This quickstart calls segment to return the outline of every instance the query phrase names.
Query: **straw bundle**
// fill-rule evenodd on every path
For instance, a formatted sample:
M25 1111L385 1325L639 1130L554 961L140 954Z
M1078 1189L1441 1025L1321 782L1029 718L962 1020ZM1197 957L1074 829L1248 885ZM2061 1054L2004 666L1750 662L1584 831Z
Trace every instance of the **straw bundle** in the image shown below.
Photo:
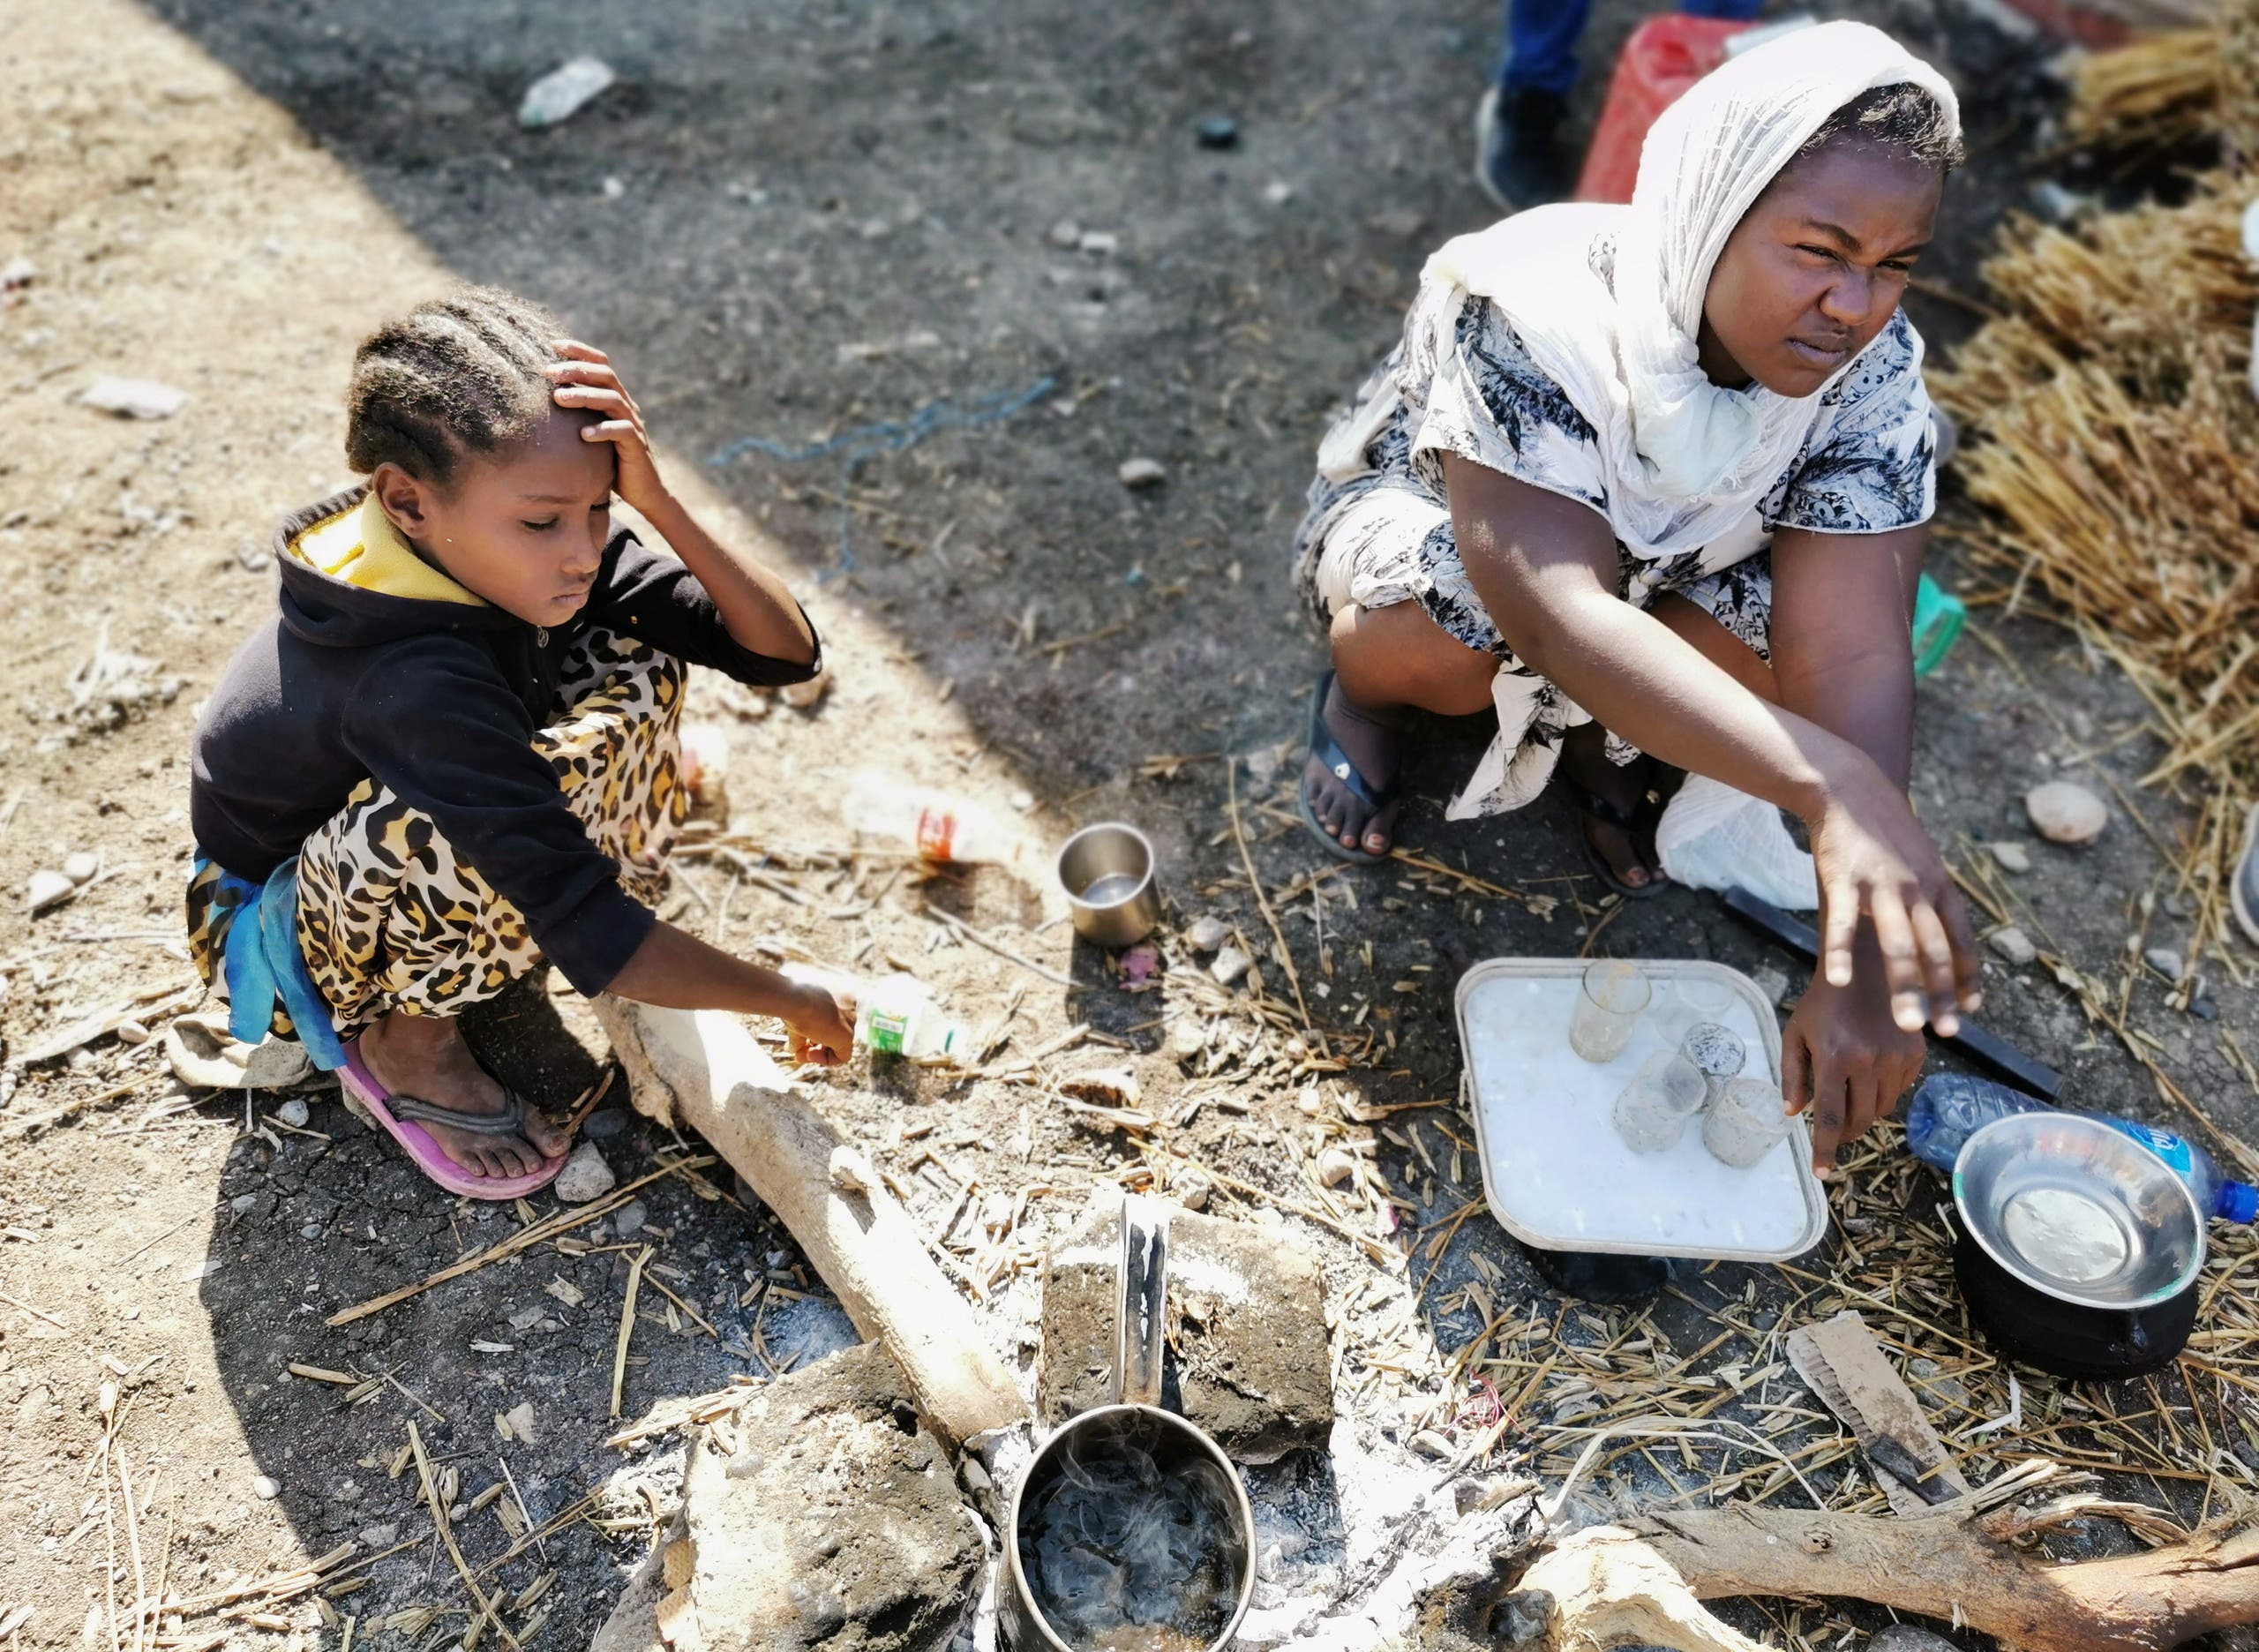
M2168 149L2217 136L2228 159L2248 163L2259 156L2259 0L2224 0L2215 21L2204 26L2174 29L2141 36L2126 46L2084 57L2075 69L2073 94L2065 116L2066 131L2075 142L2117 149Z
M2073 141L2113 146L2175 146L2216 129L2223 90L2221 32L2217 26L2170 30L2084 58L2075 69L2073 95L2065 115L2065 129Z
M2154 710L2168 753L2149 780L2195 779L2207 811L2187 875L2217 888L2227 836L2214 819L2259 792L2259 425L2248 376L2252 318L2259 301L2259 279L2240 245L2240 219L2252 186L2218 172L2199 179L2188 202L2106 214L2069 233L2016 220L1984 273L2003 312L1967 343L1933 387L1975 434L1959 468L1969 499L1993 515L1997 531L1977 541L1977 559L2012 571L2017 593L2034 582L2127 671Z

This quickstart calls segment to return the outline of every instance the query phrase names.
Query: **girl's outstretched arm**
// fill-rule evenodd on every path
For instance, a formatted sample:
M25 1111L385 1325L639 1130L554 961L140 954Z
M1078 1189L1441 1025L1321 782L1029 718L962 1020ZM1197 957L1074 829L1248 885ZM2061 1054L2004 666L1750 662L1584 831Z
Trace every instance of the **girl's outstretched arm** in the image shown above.
M611 442L618 457L617 495L645 518L707 589L732 638L749 652L806 665L817 657L814 635L781 577L752 558L725 546L710 536L666 486L651 452L642 415L604 351L568 339L556 343L561 359L552 371L558 405L594 412L602 419L582 431L583 440Z
M777 1018L786 1025L794 1059L829 1065L845 1061L852 1051L857 1004L845 987L792 979L773 970L742 960L662 920L609 983L608 991L620 997L662 1007L689 1010L711 1009Z

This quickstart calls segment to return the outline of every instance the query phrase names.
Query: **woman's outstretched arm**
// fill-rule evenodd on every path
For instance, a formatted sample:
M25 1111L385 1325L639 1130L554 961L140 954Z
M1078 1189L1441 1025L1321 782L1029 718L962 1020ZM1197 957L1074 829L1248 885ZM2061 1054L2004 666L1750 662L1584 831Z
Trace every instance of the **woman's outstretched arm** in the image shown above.
M1823 897L1823 976L1838 987L1850 984L1861 918L1872 920L1897 1025L1911 1032L1929 1019L1950 1032L1962 1009L1974 1005L1980 967L1959 895L1896 780L1854 741L1751 691L1656 620L1617 598L1617 554L1609 526L1590 509L1453 455L1445 455L1445 475L1460 552L1476 591L1510 648L1610 730L1664 762L1709 776L1795 812L1812 832Z

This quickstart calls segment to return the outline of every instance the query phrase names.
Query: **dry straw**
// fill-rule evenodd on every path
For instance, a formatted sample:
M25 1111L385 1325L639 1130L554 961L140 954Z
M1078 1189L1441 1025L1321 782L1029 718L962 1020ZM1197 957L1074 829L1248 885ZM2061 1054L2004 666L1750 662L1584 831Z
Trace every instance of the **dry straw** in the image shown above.
M2015 219L1984 272L1999 311L1933 382L1973 436L1958 466L1968 495L1992 520L1974 552L2013 578L2012 600L2036 586L2099 651L2120 665L2150 705L2166 749L2147 782L2180 785L2200 811L2180 866L2182 883L2202 906L2201 950L2221 934L2219 895L2236 841L2222 826L2259 794L2259 411L2250 384L2250 347L2259 277L2241 245L2240 221L2253 189L2233 163L2240 144L2259 134L2259 0L2246 0L2218 27L2153 38L2088 61L2069 124L2087 139L2125 146L2213 134L2229 163L2187 182L2184 199L2100 214L2068 230Z

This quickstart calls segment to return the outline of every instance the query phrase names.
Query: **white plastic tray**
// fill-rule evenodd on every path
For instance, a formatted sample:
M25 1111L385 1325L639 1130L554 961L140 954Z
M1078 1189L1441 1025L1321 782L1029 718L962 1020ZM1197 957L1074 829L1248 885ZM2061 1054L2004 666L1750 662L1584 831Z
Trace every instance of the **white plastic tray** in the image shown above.
M1615 1100L1650 1055L1674 1043L1675 984L1700 977L1730 986L1733 1002L1716 1019L1741 1036L1752 1054L1747 1071L1778 1082L1782 1053L1775 1012L1752 981L1730 967L1700 960L1640 961L1655 995L1626 1048L1610 1063L1587 1063L1571 1049L1566 1034L1587 960L1513 958L1478 962L1460 979L1455 998L1466 1070L1464 1084L1476 1130L1488 1203L1494 1216L1515 1238L1545 1249L1756 1261L1788 1260L1812 1248L1826 1235L1827 1208L1802 1117L1758 1164L1742 1170L1721 1163L1704 1148L1697 1120L1673 1147L1658 1154L1636 1154L1624 1145L1611 1122Z

